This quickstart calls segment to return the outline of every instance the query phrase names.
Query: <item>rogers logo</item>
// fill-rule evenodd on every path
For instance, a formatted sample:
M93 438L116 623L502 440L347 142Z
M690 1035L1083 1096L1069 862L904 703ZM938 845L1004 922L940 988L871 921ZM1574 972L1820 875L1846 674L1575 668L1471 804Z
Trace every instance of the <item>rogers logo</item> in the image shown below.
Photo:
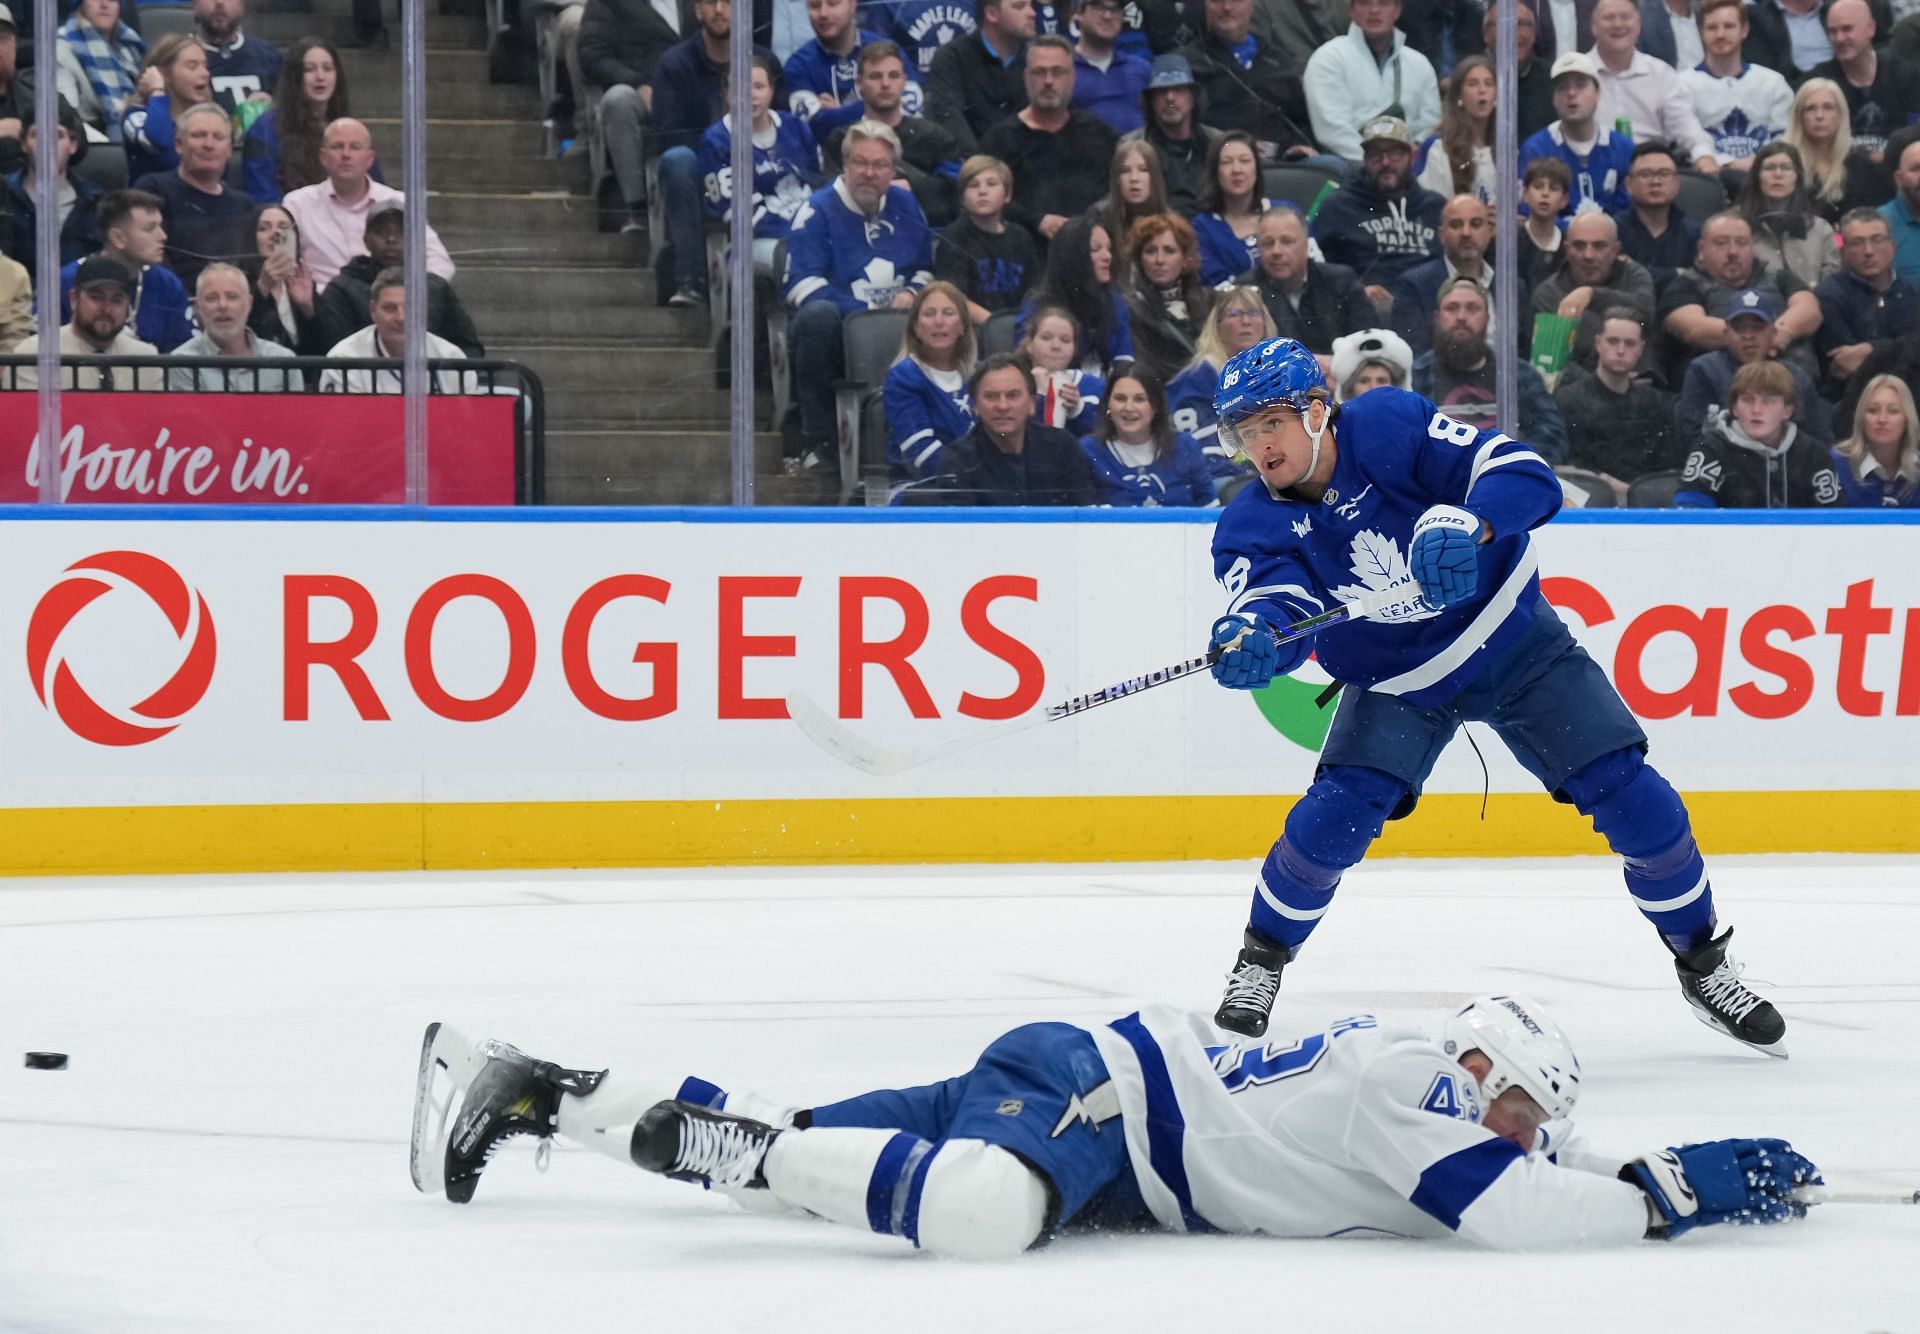
M146 553L110 550L73 563L39 601L29 621L26 641L28 668L36 695L75 735L104 746L137 746L167 735L200 700L210 684L216 657L216 635L207 603L169 564ZM123 709L97 701L82 684L63 655L57 652L61 636L75 617L104 594L117 591L142 593L164 616L185 653L167 681L143 700Z

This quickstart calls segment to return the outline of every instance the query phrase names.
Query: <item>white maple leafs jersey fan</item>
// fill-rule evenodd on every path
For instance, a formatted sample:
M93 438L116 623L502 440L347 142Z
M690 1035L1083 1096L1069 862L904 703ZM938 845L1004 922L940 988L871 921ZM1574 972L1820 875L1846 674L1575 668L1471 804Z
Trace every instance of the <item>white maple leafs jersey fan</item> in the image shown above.
M1374 616L1330 627L1311 639L1311 647L1332 678L1428 705L1453 697L1478 672L1480 664L1527 628L1539 596L1537 557L1526 531L1536 516L1556 513L1564 495L1548 462L1523 442L1453 420L1420 394L1383 386L1343 404L1333 425L1338 460L1321 503L1276 498L1262 485L1245 486L1223 511L1213 537L1214 573L1229 595L1229 611L1252 610L1281 626L1319 614L1336 602L1368 593L1404 589L1406 598ZM1424 602L1406 562L1414 526L1424 511L1437 503L1463 506L1492 527L1493 539L1481 552L1481 586L1474 597L1437 611ZM1282 662L1285 671L1303 661L1310 642L1302 639L1293 663Z
M1126 1145L1145 1201L1161 1225L1173 1230L1321 1237L1359 1230L1410 1237L1458 1236L1501 1250L1620 1244L1644 1237L1649 1217L1642 1191L1612 1176L1620 1160L1527 1153L1481 1127L1481 1094L1473 1076L1424 1031L1358 1014L1302 1036L1243 1040L1226 1046L1204 1016L1152 1005L1092 1033L1119 1095Z

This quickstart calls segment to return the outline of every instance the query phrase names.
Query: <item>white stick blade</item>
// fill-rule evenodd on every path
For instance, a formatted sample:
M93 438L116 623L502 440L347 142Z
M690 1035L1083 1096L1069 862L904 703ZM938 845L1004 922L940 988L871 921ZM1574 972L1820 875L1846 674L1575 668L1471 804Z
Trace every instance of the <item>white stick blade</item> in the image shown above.
M907 768L910 757L903 753L876 746L860 738L803 694L788 694L785 702L791 719L810 740L835 759L874 776L889 776Z

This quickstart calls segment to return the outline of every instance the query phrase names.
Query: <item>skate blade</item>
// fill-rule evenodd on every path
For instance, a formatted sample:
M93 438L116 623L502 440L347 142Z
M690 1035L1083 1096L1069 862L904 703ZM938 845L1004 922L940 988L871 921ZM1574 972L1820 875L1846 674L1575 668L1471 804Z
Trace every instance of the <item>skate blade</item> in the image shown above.
M1726 1036L1742 1046L1770 1057L1785 1060L1790 1058L1784 1043L1784 1039L1771 1045L1756 1044L1741 1037L1728 1028L1718 1018L1689 1003L1697 1020L1714 1031Z
M423 1035L410 1142L410 1175L415 1188L425 1194L444 1193L446 1140L449 1126L458 1112L474 1073L483 1063L462 1033L437 1021L428 1025Z

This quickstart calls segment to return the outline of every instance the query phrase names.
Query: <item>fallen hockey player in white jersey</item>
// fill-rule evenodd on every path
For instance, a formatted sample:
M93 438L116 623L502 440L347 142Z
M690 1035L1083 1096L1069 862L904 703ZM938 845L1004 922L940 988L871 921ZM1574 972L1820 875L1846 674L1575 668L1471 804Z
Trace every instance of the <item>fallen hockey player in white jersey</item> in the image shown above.
M997 1038L966 1075L919 1088L883 1090L804 1110L708 1084L561 1068L494 1040L472 1043L439 1023L426 1029L413 1127L412 1176L418 1189L466 1203L497 1145L514 1135L561 1136L627 1164L721 1190L755 1211L795 1211L899 1237L936 1254L978 1259L1012 1256L1064 1230L1218 1231L1308 1238L1355 1232L1464 1239L1498 1249L1618 1245L1720 1223L1763 1224L1804 1216L1794 1191L1821 1183L1814 1165L1779 1139L1728 1139L1611 1158L1587 1148L1569 1124L1580 1089L1580 1068L1566 1037L1535 1003L1515 995L1478 998L1441 1023L1439 1033L1359 1014L1297 1036L1223 1042L1204 1016L1152 1005L1099 1028L1038 1022Z

